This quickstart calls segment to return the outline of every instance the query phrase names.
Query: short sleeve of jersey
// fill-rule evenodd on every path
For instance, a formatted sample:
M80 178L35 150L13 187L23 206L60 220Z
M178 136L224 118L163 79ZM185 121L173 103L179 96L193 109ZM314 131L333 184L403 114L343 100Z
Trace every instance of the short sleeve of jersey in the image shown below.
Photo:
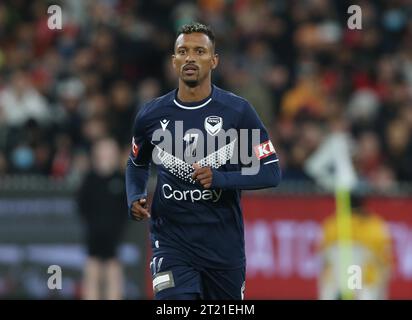
M245 104L239 125L239 129L248 129L248 141L249 155L256 158L263 164L277 161L276 149L270 139L268 132L258 115L254 108L248 103ZM240 141L241 144L245 142Z
M138 113L135 119L133 127L132 136L130 155L129 156L135 166L144 166L150 163L152 149L153 147L151 143L148 139L146 135L147 120L145 120L145 111L143 106L142 108Z

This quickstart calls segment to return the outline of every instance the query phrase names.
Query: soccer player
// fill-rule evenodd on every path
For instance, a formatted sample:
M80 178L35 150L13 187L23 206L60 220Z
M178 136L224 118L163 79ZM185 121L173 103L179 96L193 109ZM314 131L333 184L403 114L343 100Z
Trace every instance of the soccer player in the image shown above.
M150 217L150 231L153 256L150 265L153 281L153 288L156 299L190 300L195 299L243 299L245 284L245 270L246 266L243 219L240 202L241 190L275 187L280 181L281 174L275 150L261 121L252 106L245 99L212 85L210 72L218 66L218 56L215 52L215 36L209 27L198 23L184 25L178 32L171 63L179 78L178 88L143 105L134 122L131 152L126 171L126 185L130 217L137 221ZM147 204L147 184L151 162L156 164L158 174L157 184L150 213Z

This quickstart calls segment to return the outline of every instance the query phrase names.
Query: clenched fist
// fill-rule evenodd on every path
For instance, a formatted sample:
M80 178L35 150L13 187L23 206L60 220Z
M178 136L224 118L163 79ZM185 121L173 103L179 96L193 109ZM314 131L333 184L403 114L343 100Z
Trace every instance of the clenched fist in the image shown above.
M133 202L131 210L132 215L135 220L140 221L146 218L150 218L150 214L147 208L147 203L146 199L140 199L134 202Z
M209 189L211 186L213 178L213 172L211 168L212 167L200 167L197 163L193 163L193 167L195 170L193 174L192 175L192 179L199 182L205 189Z

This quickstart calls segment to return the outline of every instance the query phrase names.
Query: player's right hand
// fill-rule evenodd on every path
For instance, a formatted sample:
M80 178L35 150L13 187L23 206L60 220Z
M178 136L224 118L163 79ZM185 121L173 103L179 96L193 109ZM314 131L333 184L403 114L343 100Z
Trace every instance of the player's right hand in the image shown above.
M147 203L146 199L140 199L134 202L133 202L131 210L132 215L135 220L140 221L147 218L150 218L150 214L147 208Z

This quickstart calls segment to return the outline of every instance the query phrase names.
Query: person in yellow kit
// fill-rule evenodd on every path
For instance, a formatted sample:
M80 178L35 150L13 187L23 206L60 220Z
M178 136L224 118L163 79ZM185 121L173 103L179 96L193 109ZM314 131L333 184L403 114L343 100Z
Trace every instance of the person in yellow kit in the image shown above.
M363 203L363 198L357 195L351 195L351 206L352 210L351 221L351 252L352 260L351 264L358 265L361 269L361 289L357 289L353 291L353 298L359 300L382 300L388 298L388 290L392 261L392 255L391 242L388 228L384 220L378 216L367 211ZM325 220L323 224L323 237L319 247L321 259L321 271L318 280L318 289L319 299L326 300L339 299L343 296L340 290L340 264L338 230L337 220L335 214Z

